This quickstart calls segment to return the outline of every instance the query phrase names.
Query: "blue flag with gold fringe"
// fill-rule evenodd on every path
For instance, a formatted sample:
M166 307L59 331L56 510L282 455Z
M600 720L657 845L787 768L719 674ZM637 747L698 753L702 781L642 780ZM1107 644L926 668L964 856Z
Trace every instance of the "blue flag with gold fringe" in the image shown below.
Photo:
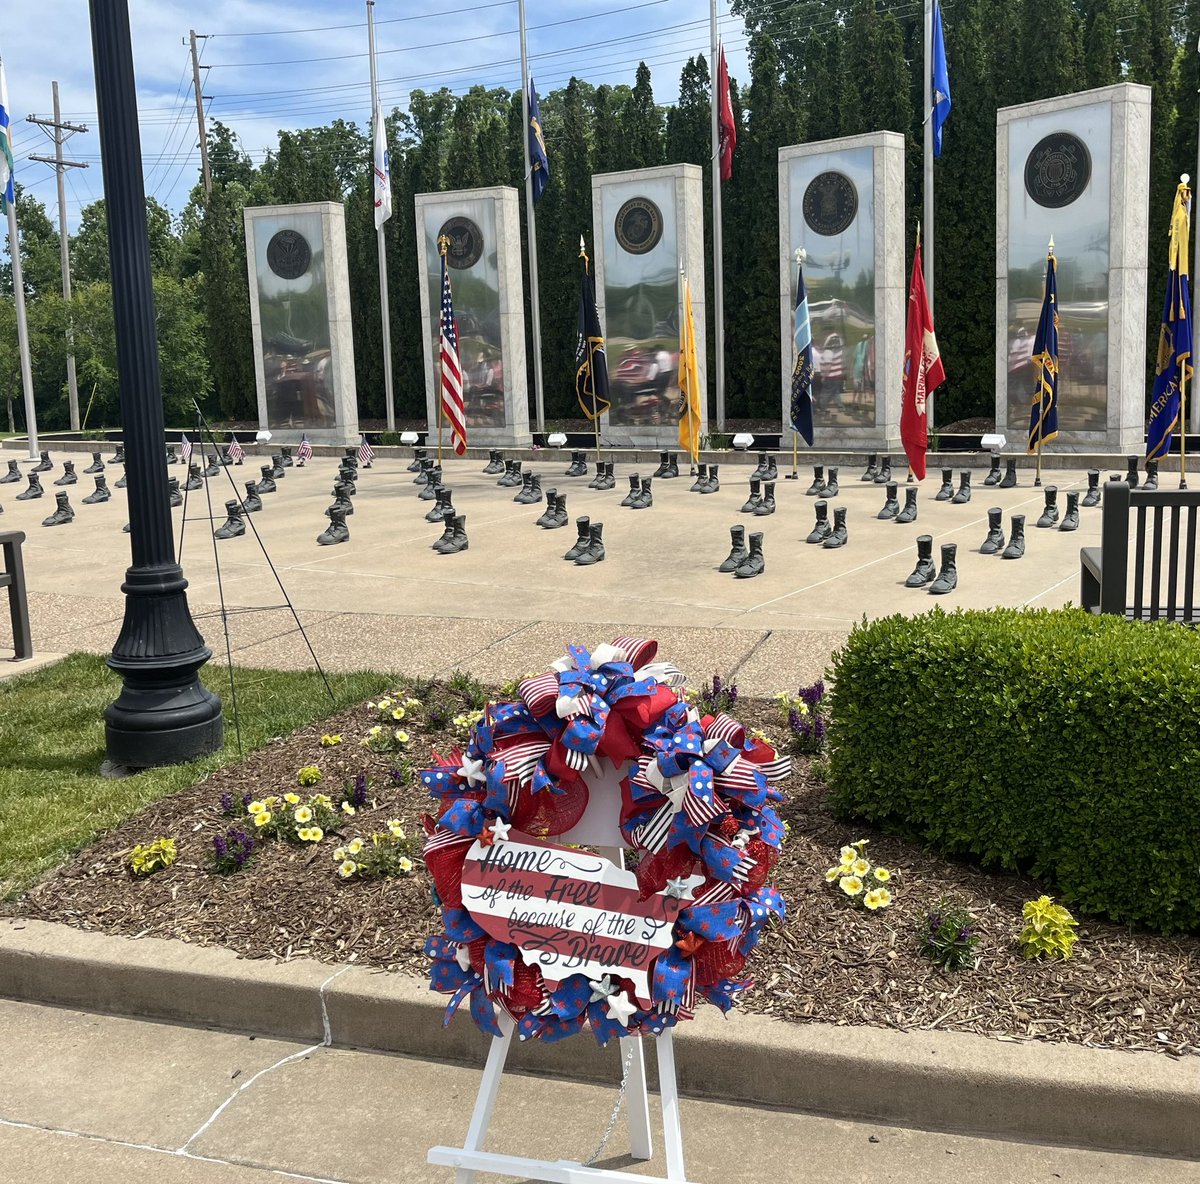
M1044 298L1034 343L1032 360L1037 374L1035 389L1032 398L1032 409L1028 440L1028 453L1033 454L1057 435L1058 387L1059 368L1058 349L1058 315L1056 285L1056 261L1052 242L1047 259Z
M1192 337L1188 279L1189 227L1191 192L1185 183L1177 186L1170 227L1169 272L1159 343L1147 436L1146 460L1156 460L1170 453L1174 430L1180 427L1183 397L1180 385L1192 376Z
M541 125L539 96L531 76L528 82L528 104L529 114L528 139L533 199L535 205L539 200L549 180L549 167L547 151Z

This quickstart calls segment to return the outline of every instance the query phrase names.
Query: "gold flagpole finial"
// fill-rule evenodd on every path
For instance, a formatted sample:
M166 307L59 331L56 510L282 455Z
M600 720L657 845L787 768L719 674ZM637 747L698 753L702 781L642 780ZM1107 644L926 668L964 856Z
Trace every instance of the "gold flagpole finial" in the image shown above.
M448 236L443 234L438 238L437 243L440 255L444 257L447 255L450 244L450 240Z

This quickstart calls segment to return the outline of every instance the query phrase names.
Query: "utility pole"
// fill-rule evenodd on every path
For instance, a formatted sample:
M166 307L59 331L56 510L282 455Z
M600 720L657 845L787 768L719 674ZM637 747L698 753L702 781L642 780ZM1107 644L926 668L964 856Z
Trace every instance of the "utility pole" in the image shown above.
M79 403L75 359L73 348L73 328L69 315L71 292L69 249L64 180L66 168L87 168L87 164L63 159L63 144L71 134L87 132L88 128L84 125L63 122L61 118L59 84L55 80L52 84L53 102L53 120L48 120L30 115L28 121L38 125L51 134L55 144L54 158L31 154L30 159L50 165L55 168L57 177L62 283L63 296L68 308L68 340L67 367L70 423L72 431L80 430Z
M206 203L211 194L212 187L208 156L206 127L203 104L204 97L200 85L200 69L197 50L197 35L193 29L189 33L198 128L202 170ZM206 35L199 35L200 40L206 39Z

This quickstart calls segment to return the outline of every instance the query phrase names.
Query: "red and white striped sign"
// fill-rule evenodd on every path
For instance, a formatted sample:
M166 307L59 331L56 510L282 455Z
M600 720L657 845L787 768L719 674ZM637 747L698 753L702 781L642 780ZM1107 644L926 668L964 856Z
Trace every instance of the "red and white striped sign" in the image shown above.
M589 851L546 844L514 830L510 838L485 844L477 839L468 851L462 873L462 901L469 914L492 938L515 945L526 963L539 968L550 989L574 975L582 974L593 980L610 974L632 981L638 1004L652 1007L649 976L655 957L671 946L673 925L681 909L693 903L689 895L674 896L659 892L641 901L636 875ZM693 877L690 887L701 882L701 877Z

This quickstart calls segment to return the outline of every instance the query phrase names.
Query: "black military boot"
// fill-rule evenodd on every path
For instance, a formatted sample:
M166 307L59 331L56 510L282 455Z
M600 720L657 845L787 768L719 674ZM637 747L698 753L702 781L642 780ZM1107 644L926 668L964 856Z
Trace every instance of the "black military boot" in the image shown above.
M418 500L436 500L436 487L443 484L443 476L441 468L435 466L427 471L427 480L418 495Z
M930 593L939 595L948 593L954 590L957 586L956 555L957 545L952 543L941 545L941 568L936 579L930 587Z
M829 537L832 531L832 527L828 519L828 503L824 501L818 501L815 505L816 516L814 528L806 538L806 542L810 544L821 544Z
M441 519L443 526L443 534L431 544L431 549L436 551L442 546L447 545L452 541L454 532L453 523L456 514L452 507L445 507Z
M357 486L356 481L357 473L353 470L341 465L338 471L338 477L346 488L346 491L349 496L355 496L357 493ZM435 471L440 473L440 470L432 470Z
M708 481L708 468L707 464L698 464L698 475L696 480L690 488L689 492L700 492L702 487Z
M513 461L511 468L506 469L505 474L501 476L497 483L498 486L511 487L523 487L525 479L525 475L522 470L522 461Z
M415 473L421 470L422 466L422 460L427 457L427 450L419 448L414 450L414 458L408 467L407 465L407 471Z
M69 502L69 497L66 492L56 493L56 510L42 522L43 527L55 526L72 522L76 516Z
M906 502L904 507L896 516L894 521L901 524L907 524L917 520L918 514L917 496L918 492L917 487L906 487Z
M749 551L747 557L734 571L735 578L743 579L756 577L765 570L765 561L763 553L763 535L760 531L749 535Z
M512 500L517 503L522 504L528 504L532 499L529 495L532 488L533 475L532 472L523 472L522 479L520 487Z
M878 471L878 454L872 453L869 454L867 466L860 478L861 481L868 482L874 482L876 476Z
M1085 507L1090 508L1099 505L1101 501L1101 493L1099 485L1099 470L1091 469L1088 473L1088 487L1081 504Z
M540 475L534 474L531 479L529 489L525 493L522 499L523 504L539 504L543 502L544 496L542 488Z
M168 480L168 493L169 507L174 508L181 506L183 502L183 495L177 477L172 476Z
M90 475L103 472L106 466L102 460L100 452L92 452L92 464L83 470L83 473Z
M331 506L325 511L327 517L332 517L335 511L339 511L346 517L353 515L354 511L353 506L344 484L339 481L335 481L332 491L332 495L335 499Z
M1024 556L1025 548L1025 516L1020 514L1013 514L1011 520L1011 532L1010 541L1002 553L1002 559L1018 559Z
M767 452L758 452L758 463L756 468L750 475L751 480L755 479L764 480L767 472Z
M115 451L110 463L117 464L122 464L125 462L125 458L123 444L119 442L115 445Z
M1131 489L1136 488L1139 483L1138 464L1139 458L1136 456L1127 456L1127 473L1125 479Z
M437 486L435 490L435 504L425 515L425 520L432 523L442 521L446 509L451 507L451 491L443 486Z
M769 481L765 483L764 493L760 505L756 508L754 512L756 516L766 516L774 514L776 510L775 487L775 481Z
M102 473L95 476L95 489L93 493L83 498L82 500L84 504L96 504L106 502L110 500L112 495L107 485L105 476Z
M1013 458L1006 459L1006 472L999 484L1000 489L1017 487L1017 461Z
M291 447L281 446L280 453L280 465L285 468L290 467L294 467L294 461ZM223 463L228 463L228 458L226 457Z
M600 490L607 490L615 488L615 462L604 462L604 473L602 483L596 487Z
M53 482L55 486L67 486L77 484L77 477L74 467L74 461L64 461L64 471L62 476Z
M823 541L822 546L826 548L839 548L845 546L848 542L847 511L845 507L835 507L834 514L834 526L829 536Z
M762 477L763 481L778 481L778 471L776 459L773 454L769 454L767 466L766 470Z
M631 504L632 509L638 510L652 507L653 503L652 484L652 478L646 478L641 481L641 487Z
M668 467L669 459L669 453L663 450L660 454L660 462L657 468L652 474L652 478L661 478L665 476Z
M954 495L954 491L952 479L954 472L950 469L942 469L942 483L935 497L935 501L948 501L952 499Z
M466 530L466 515L456 514L450 517L449 522L451 534L449 539L439 539L433 550L440 554L453 554L469 549L469 542Z
M232 500L225 503L227 518L226 522L214 532L214 537L218 539L226 539L245 535L246 528L238 500Z
M904 585L908 588L922 588L933 582L936 574L932 558L933 539L931 535L920 535L916 539L918 557L916 565L912 573L907 578Z
M123 489L127 487L128 481L126 473L123 466L122 476L114 483L114 488Z
M39 463L29 471L39 473L52 471L53 467L53 463L50 459L48 451L41 451ZM100 454L92 454L98 458Z
M824 484L817 495L827 499L837 496L840 491L839 486L838 475L839 471L837 467L830 467L827 471L827 476Z
M588 566L604 561L605 557L605 550L602 537L603 529L603 523L591 522L589 528L589 537L586 545L575 561L577 566Z
M958 490L953 496L951 500L952 504L958 505L968 503L971 499L971 471L960 471L960 485Z
M545 509L535 521L535 525L545 527L550 523L554 516L556 504L557 492L557 488L553 488L545 490Z
M761 491L761 481L756 477L750 478L750 493L748 498L741 508L741 513L755 513L762 502Z
M1002 478L999 455L993 454L991 458L990 470L983 483L986 486L991 486L998 485Z
M680 473L677 455L669 452L667 469L663 474L663 479L669 479L678 478Z
M256 484L253 480L245 481L246 496L242 501L242 507L244 511L248 513L261 511L263 507L262 500L258 493ZM173 502L172 505L180 503Z
M564 476L572 477L580 475L587 470L583 467L582 454L576 450L571 453L571 458L569 466L564 472Z
M566 526L569 521L566 494L555 494L553 513L547 523L547 529L558 529Z
M1159 462L1156 460L1147 460L1145 463L1145 478L1141 485L1145 489L1158 489L1158 472Z
M1003 512L1001 507L993 507L988 510L988 533L979 549L981 554L990 555L1000 552L1005 547L1005 538L1002 527Z
M814 467L814 477L810 486L806 491L806 496L818 496L825 483L824 478L824 466L818 465Z
M18 462L11 458L8 462L8 469L4 476L0 478L0 484L19 483L22 477ZM73 462L71 462L71 469L73 473Z
M510 460L504 460L504 469L496 483L497 487L508 487L511 483L509 479L513 473L514 462Z
M640 477L636 474L632 474L629 479L630 483L629 491L625 498L619 503L623 507L630 507L640 492Z
M206 456L206 465L202 473L203 478L207 478L218 475L221 467L217 464L216 459L211 453Z
M1060 531L1068 532L1077 530L1079 526L1079 494L1075 491L1066 493L1066 512L1059 527Z
M718 572L727 573L734 572L747 558L749 553L746 546L746 531L744 526L738 525L730 528L731 540L731 549L728 555L718 568Z
M1044 511L1037 521L1036 525L1041 528L1050 528L1059 524L1059 511L1057 505L1057 486L1047 486L1044 491L1045 503Z
M413 484L426 485L429 479L429 474L435 466L435 461L427 456L423 456L420 460L418 469L413 480Z
M899 512L899 506L897 498L898 487L895 483L891 483L886 486L886 497L884 505L877 514L877 519L886 520L897 518Z
M179 459L176 454L173 445L166 445L166 465L174 465L179 463Z
M335 509L330 515L330 522L327 528L318 536L316 541L321 545L334 545L348 541L350 534L345 518L345 513L339 509Z
M718 492L720 487L719 480L719 465L713 464L709 464L708 477L706 483L698 490L702 494L712 494Z
M272 465L264 465L260 467L261 478L256 486L256 490L260 495L264 493L272 493L277 491L277 487L272 475ZM193 488L190 481L187 488Z
M494 475L503 472L503 464L499 450L489 450L489 458L487 463L481 471L485 475Z
M575 561L587 546L590 538L590 518L585 515L576 520L578 536L576 542L563 556L564 560Z
M28 475L28 487L23 491L15 496L15 500L33 500L40 499L43 495L43 488L40 482L40 477L36 471L31 470Z
M884 455L881 460L877 473L874 480L876 484L887 484L892 481L891 468L891 459L889 455Z

